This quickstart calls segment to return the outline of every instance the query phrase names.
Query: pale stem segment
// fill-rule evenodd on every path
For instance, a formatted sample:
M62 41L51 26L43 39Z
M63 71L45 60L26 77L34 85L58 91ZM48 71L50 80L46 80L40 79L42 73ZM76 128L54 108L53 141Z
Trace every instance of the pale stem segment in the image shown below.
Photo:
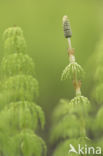
M74 73L74 77L73 82L76 93L76 96L80 96L81 94L81 83L77 78L76 73ZM74 48L73 50L71 43L71 39L69 38L67 38L68 40L69 49L68 50L69 59L70 63L76 62L75 61Z

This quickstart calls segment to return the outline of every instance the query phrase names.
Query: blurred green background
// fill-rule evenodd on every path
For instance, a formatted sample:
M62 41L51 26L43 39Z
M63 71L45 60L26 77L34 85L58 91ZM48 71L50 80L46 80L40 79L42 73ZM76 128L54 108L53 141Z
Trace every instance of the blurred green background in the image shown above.
M37 101L42 107L45 112L47 124L46 125L46 138L48 135L48 131L50 127L50 117L53 110L60 98L72 98L75 94L71 82L65 81L67 82L61 82L60 79L62 71L68 63L68 58L67 51L68 45L63 33L62 26L62 18L64 15L68 15L70 19L72 30L73 35L72 40L72 45L75 49L76 58L78 63L82 65L89 75L87 68L86 67L87 61L88 59L94 51L96 45L100 38L103 31L102 29L103 25L103 0L44 0L0 0L0 61L3 55L2 36L3 31L8 27L15 25L19 26L23 29L25 38L27 42L28 48L28 53L33 59L35 61L37 76L40 86L40 96ZM85 96L85 87L83 90Z

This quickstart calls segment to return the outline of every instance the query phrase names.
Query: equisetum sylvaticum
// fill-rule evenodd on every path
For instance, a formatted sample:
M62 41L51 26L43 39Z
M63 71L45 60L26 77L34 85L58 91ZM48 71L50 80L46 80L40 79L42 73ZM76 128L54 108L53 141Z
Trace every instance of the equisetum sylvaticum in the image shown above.
M44 113L41 108L40 106L35 103L38 96L39 89L38 82L35 77L35 66L33 61L32 58L30 58L26 52L26 43L24 37L23 32L20 27L15 26L10 28L6 29L3 35L4 47L4 56L2 60L0 69L1 75L1 91L2 95L6 100L2 106L1 105L0 120L0 155L4 156L45 156L46 154L46 147L45 143L42 138L37 135L38 130L38 126L41 125L42 128L44 128L45 120Z
M72 34L71 30L70 23L67 16L64 16L63 19L63 23L64 35L68 42L69 49L68 47L68 49L69 63L63 71L61 78L61 80L63 80L70 79L73 84L75 91L75 96L73 99L69 100L61 99L59 103L55 109L54 110L52 118L52 124L50 142L51 143L54 153L53 151L53 156L60 156L75 155L75 153L69 153L69 147L71 143L74 147L77 147L78 144L86 145L90 145L91 143L91 141L88 136L87 131L88 120L88 116L91 106L89 101L87 97L83 96L81 90L81 83L84 76L84 71L82 67L76 61L74 49L72 47L71 40ZM56 149L55 147L56 145Z

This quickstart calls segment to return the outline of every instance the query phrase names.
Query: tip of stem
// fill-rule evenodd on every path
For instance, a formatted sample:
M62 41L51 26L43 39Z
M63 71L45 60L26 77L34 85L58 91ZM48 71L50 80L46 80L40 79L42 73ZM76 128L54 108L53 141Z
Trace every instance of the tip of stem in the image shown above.
M67 19L68 21L68 16L66 15L64 15L63 17L63 21L64 23Z
M69 21L69 20L67 15L64 15L63 18L63 24L65 21Z
M63 22L64 34L65 38L70 38L72 35L70 24L68 17L69 16L64 15L66 16L63 16Z

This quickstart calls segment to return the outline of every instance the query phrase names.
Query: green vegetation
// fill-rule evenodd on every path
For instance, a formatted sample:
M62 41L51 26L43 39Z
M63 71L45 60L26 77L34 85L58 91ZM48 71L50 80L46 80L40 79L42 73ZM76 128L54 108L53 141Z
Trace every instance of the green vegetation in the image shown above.
M92 113L93 115L91 121L92 122L91 125L91 132L97 143L97 145L101 146L103 150L103 134L102 135L103 129L103 121L102 123L103 115L103 37L101 37L101 38L97 45L94 53L93 54L91 58L92 62L94 65L95 71L92 69L90 69L94 71L92 77L93 75L93 84L94 84L92 88L91 94L91 98L93 105ZM103 153L103 152L102 150L102 155Z
M0 71L1 73L1 93L4 100L1 97L2 103L0 115L0 155L7 156L41 156L45 156L47 151L45 143L36 133L39 125L43 128L44 128L45 120L44 114L40 106L39 106L34 102L38 96L39 89L38 84L38 82L35 77L35 66L32 59L26 54L26 45L23 33L20 27L14 27L8 28L4 33L3 37L4 43L4 49L5 55L3 59L2 59Z
M90 145L93 143L92 142L88 137L87 131L89 116L88 118L88 114L90 111L91 105L87 97L84 97L81 92L81 87L82 73L84 73L84 72L81 66L77 63L74 55L74 51L71 47L71 42L70 37L72 37L65 34L67 33L68 35L68 25L70 25L67 17L65 16L64 15L65 21L63 19L64 25L65 28L65 24L67 21L67 30L64 29L65 33L64 31L65 36L68 40L69 46L68 52L69 56L69 61L70 61L69 65L65 68L62 74L62 79L69 78L67 77L71 78L72 81L75 89L76 95L72 100L60 100L60 103L54 111L52 120L53 124L52 128L51 133L50 141L52 145L53 145L57 144L57 148L54 151L53 156L61 156L78 155L74 153L69 153L69 148L70 144L74 145L74 147L77 147L78 144Z
M38 153L43 151L42 156L45 152L41 145L42 140L36 141L39 137L44 139L48 149L47 155L51 156L55 155L58 156L66 154L69 150L69 143L73 144L76 149L79 141L83 146L87 140L88 146L93 141L93 146L103 146L103 137L102 114L103 110L102 105L103 101L102 94L103 82L102 65L103 59L102 55L103 47L103 0L79 0L75 1L67 0L59 1L61 0L54 0L50 1L46 0L42 1L32 0L1 0L0 3L0 146L1 156L16 156L23 156L22 152L26 151L27 155L29 156L28 152L32 152L35 145L35 152ZM61 20L64 13L69 16L71 22L72 34L71 32L70 25L65 24L65 30L67 30L67 26L69 26L68 33L64 34L66 38L64 40ZM4 33L2 42L2 34L5 29L9 27L18 28L16 25L21 27L25 33L26 43L20 28L17 30L16 42L14 42L14 37L10 37L12 32L7 33L8 29ZM68 46L66 42L68 37L71 37L72 47L72 52L76 59L73 63L71 58L69 56L69 65L68 62L68 55L66 54ZM24 132L27 139L26 149L24 150L22 141L24 137ZM77 84L73 81L75 72L78 80ZM43 129L45 122L43 110L44 110L46 118L46 124L44 129ZM28 125L26 127L27 131L24 130L24 125ZM78 83L80 85L76 91L77 85ZM13 29L12 35L16 33ZM23 150L19 152L20 146ZM77 106L78 101L82 101ZM86 104L83 99L88 102ZM80 107L84 106L84 110ZM8 155L4 153L10 153ZM60 79L61 72L62 74Z

